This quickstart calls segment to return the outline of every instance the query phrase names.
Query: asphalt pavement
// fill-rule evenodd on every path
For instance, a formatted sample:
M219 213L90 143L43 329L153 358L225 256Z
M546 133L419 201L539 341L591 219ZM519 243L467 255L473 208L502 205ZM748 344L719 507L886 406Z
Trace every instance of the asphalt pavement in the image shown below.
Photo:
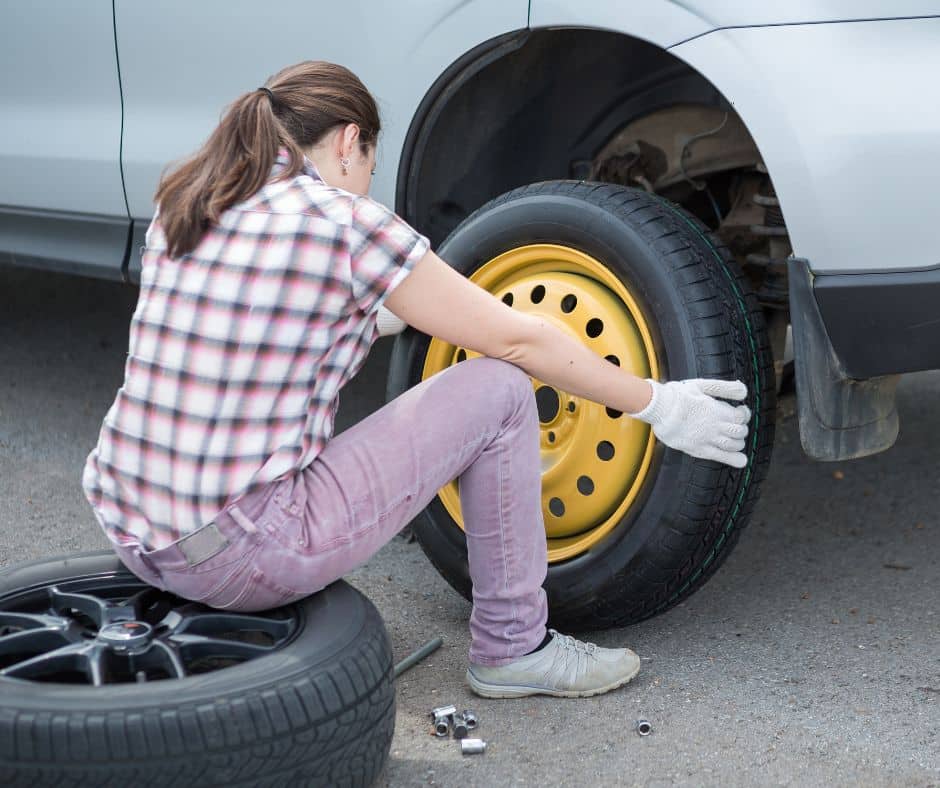
M642 624L589 636L601 645L628 645L642 656L642 671L627 687L597 698L572 700L538 698L504 701L476 699L464 684L470 606L435 572L416 544L399 536L348 579L375 601L389 628L397 660L438 634L445 646L397 681L397 728L383 782L390 786L517 786L940 785L940 370L907 375L897 388L901 430L897 445L879 455L844 463L814 463L800 449L793 393L780 398L773 462L750 525L726 563L702 590L676 608ZM117 284L0 267L0 565L107 546L81 493L80 470L121 379L135 289ZM382 339L341 399L339 430L382 405L390 341ZM462 757L456 742L429 736L426 713L444 702L476 709L487 753ZM632 729L638 717L652 722L653 734L641 738Z

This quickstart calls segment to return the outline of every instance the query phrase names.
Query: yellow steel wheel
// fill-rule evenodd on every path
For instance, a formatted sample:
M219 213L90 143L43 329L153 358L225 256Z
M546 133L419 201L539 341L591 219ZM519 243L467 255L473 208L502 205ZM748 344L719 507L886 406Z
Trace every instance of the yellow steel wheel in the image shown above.
M650 471L654 440L649 426L596 403L573 396L533 379L541 426L542 500L550 564L580 555L609 533L627 514ZM551 244L532 244L513 249L488 261L469 278L514 308L542 316L614 363L638 376L658 378L659 370L649 325L629 289L597 259L573 248ZM433 338L429 344L422 373L423 379L476 354ZM456 523L463 527L456 482L452 482L438 492L442 502Z

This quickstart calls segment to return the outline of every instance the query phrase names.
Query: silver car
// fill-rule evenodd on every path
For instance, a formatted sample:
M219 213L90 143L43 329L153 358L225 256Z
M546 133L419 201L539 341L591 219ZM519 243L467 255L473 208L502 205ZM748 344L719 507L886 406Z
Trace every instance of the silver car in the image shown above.
M201 144L225 105L285 64L306 59L336 60L352 68L378 97L385 116L374 194L432 239L444 259L516 308L545 315L615 363L657 378L724 377L746 381L752 413L747 468L736 469L667 450L641 422L533 381L542 424L543 488L552 618L562 628L598 628L635 622L670 607L701 586L727 555L754 506L771 457L776 396L795 373L801 440L809 457L841 461L888 449L899 434L894 391L901 373L940 367L940 220L936 192L940 177L940 1L930 0L799 0L775 4L728 0L499 0L312 3L306 0L35 1L7 4L0 13L0 255L8 262L134 282L160 171ZM441 573L464 595L470 592L457 486L450 483L414 524L420 543ZM396 340L388 388L390 396L468 355L466 350L408 330Z

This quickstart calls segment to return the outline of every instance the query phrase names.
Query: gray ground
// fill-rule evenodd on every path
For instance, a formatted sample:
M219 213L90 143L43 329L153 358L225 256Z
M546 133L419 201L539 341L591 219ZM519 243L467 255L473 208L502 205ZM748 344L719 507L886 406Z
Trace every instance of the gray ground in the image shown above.
M469 606L434 571L416 545L397 538L349 579L375 601L388 625L398 659L439 633L445 647L399 680L397 728L386 776L388 785L905 785L940 786L940 472L940 371L907 376L899 385L900 439L890 451L854 462L822 465L808 460L800 448L792 395L783 399L778 410L778 440L764 494L734 554L704 589L676 609L638 626L595 634L603 645L630 644L644 659L641 673L628 687L599 698L567 701L543 698L505 701L476 700L464 685ZM128 322L137 293L120 285L0 268L0 564L106 546L80 491L80 469L121 378ZM455 743L428 736L425 712L445 702L476 708L489 749L484 756L461 757ZM383 339L345 395L340 413L343 427L381 404L389 342ZM639 716L651 720L655 733L640 739L631 729Z

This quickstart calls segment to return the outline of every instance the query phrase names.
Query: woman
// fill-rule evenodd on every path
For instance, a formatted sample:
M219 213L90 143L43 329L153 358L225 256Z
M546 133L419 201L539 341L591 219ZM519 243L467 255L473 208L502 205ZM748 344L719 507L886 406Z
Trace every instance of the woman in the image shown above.
M541 513L538 420L530 376L646 421L666 445L742 468L749 410L710 397L744 398L747 388L739 381L691 380L662 383L628 374L543 320L512 309L447 266L429 248L428 240L368 196L380 119L373 99L357 77L339 65L308 61L289 67L233 103L200 152L160 182L143 262L139 300L132 322L125 378L85 467L83 486L98 519L125 565L150 584L218 608L259 611L312 594L364 562L424 508L443 485L458 476L473 588L468 683L485 697L594 695L622 685L636 675L640 661L630 649L605 649L546 629L546 544ZM339 436L331 438L338 392L360 367L379 332L379 314L384 331L405 325L484 354L428 378Z

